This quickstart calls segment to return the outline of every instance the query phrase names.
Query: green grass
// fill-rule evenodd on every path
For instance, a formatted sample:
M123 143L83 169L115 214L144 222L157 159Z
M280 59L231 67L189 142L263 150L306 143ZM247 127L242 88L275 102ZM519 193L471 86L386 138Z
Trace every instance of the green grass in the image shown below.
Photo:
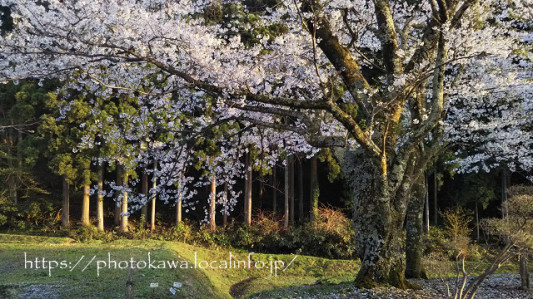
M109 261L108 252L113 260L147 260L149 251L152 260L179 261L181 266L188 265L187 269L137 269L131 271L133 294L135 298L172 298L169 289L174 282L182 282L183 286L178 292L180 298L224 298L253 296L265 292L276 292L289 287L319 284L333 284L352 281L359 265L355 261L335 260L304 256L257 254L250 255L246 251L232 252L232 260L241 260L240 269L220 269L229 258L229 250L213 250L177 242L149 240L120 240L109 242L78 243L69 238L47 237L0 234L0 298L18 297L99 298L121 298L125 297L128 269L102 269L97 277L96 260ZM67 268L51 270L51 277L48 269L26 269L24 254L35 263L35 258L70 262ZM197 266L205 266L205 261L216 261L215 269L204 269L194 268L195 260ZM247 268L248 256L260 267L264 263L264 269ZM281 269L274 271L269 268L277 262ZM159 287L150 289L150 283L159 283ZM94 256L95 261L82 271ZM73 267L82 256L84 257L78 265ZM285 262L283 268L280 261ZM286 267L292 261L291 265Z
M109 261L109 256L116 261L147 261L149 252L152 261L177 261L178 269L169 269L167 264L166 269L133 269L130 273L134 298L172 298L169 289L174 282L181 282L183 286L178 292L178 298L220 298L243 297L275 298L302 297L324 293L342 293L350 290L352 281L359 267L358 262L350 260L335 260L306 256L299 256L283 254L261 254L232 249L209 249L180 242L161 241L149 239L137 240L121 239L109 242L95 241L83 243L77 242L70 238L4 234L0 234L0 298L22 297L45 298L124 298L129 274L128 269L109 269L104 267L97 276L96 261ZM29 264L25 264L25 253L28 260L35 262L35 258L70 262L65 269L53 269L49 277L49 269L29 269ZM509 263L500 268L497 273L517 272L517 264ZM467 268L472 269L477 264L481 263L474 275L480 272L488 262L482 261L478 262L468 261ZM449 269L444 276L453 277L454 273L451 260L445 268ZM235 263L231 269L224 267L224 262L228 262L230 252ZM205 268L205 261L215 261L214 268ZM159 283L158 288L150 288L150 283ZM257 263L258 267L265 265L262 269L254 268L252 263ZM96 260L83 270L94 256ZM436 277L436 273L429 272L429 277ZM248 268L248 257L253 266ZM276 262L280 269L273 270ZM82 262L74 266L83 257Z

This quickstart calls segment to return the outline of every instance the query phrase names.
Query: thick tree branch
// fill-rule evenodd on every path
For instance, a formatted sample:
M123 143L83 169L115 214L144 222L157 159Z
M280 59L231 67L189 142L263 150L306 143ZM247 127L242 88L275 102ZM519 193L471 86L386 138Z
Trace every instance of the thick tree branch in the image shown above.
M376 156L381 156L381 149L373 142L369 136L367 136L354 119L348 114L341 109L332 101L328 101L328 107L327 111L331 113L335 119L342 123L345 128L352 134L359 144Z
M381 41L385 68L389 75L402 73L402 64L397 52L399 48L395 26L389 4L387 0L374 0L374 3L376 12L376 16L380 33L378 36Z
M310 34L316 34L317 43L319 47L340 75L345 85L357 104L363 109L360 110L368 116L371 111L367 96L365 92L371 91L371 87L364 77L357 62L352 57L348 49L341 44L337 37L333 34L330 23L322 13L322 8L318 1L312 0L303 0L302 12L311 14L314 16L305 19Z
M451 20L451 28L456 28L459 26L461 18L462 18L467 9L474 5L479 0L466 0L459 8L455 13Z

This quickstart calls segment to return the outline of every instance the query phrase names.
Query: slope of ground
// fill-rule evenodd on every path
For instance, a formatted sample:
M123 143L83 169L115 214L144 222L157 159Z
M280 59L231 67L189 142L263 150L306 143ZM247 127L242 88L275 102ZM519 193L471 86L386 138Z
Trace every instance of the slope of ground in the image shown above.
M121 240L110 242L77 243L68 238L58 238L0 234L0 298L124 298L127 286L130 284L134 298L220 298L245 297L292 286L310 285L320 283L339 283L351 281L359 267L355 261L335 260L304 256L257 254L243 251L213 250L177 242L146 240ZM176 295L171 294L171 287L176 290ZM182 287L172 287L176 282Z

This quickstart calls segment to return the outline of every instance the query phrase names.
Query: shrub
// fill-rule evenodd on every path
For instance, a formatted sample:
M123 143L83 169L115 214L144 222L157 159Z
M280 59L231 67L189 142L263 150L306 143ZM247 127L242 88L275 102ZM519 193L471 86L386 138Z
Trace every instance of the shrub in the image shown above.
M355 254L354 233L352 222L339 210L322 207L318 212L318 216L314 222L292 227L288 230L285 230L282 225L282 219L278 218L271 214L260 212L255 220L252 226L243 225L231 226L222 231L216 233L220 236L215 238L215 242L220 245L225 245L230 244L234 246L262 252L289 253L294 253L319 256L330 258L353 258Z
M112 241L117 239L117 235L112 232L104 232L98 231L95 226L81 226L74 229L70 229L68 232L68 236L78 242L87 242L96 240L100 240L108 242Z
M4 197L0 197L0 228L20 230L31 230L36 229L53 230L59 226L59 222L58 213L51 202L41 198L35 199L27 199L16 205L6 198Z

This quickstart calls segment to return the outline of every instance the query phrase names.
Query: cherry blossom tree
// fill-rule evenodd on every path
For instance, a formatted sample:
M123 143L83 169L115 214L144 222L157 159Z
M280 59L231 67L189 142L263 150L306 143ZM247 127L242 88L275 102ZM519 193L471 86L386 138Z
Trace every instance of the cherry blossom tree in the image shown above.
M235 22L216 23L206 19L213 5L232 5L247 10L240 1L150 1L126 0L104 1L69 1L1 0L0 4L9 7L15 28L0 39L0 77L5 80L33 77L57 77L63 80L76 74L78 86L105 98L114 93L144 96L148 102L173 101L177 107L194 112L197 133L216 122L239 122L249 127L258 126L270 129L277 149L313 153L315 148L332 148L343 159L342 164L354 194L354 213L358 254L362 262L356 280L359 285L370 286L380 282L406 288L400 238L412 187L420 178L428 162L440 148L444 135L442 121L447 111L456 108L459 101L478 103L486 95L501 94L500 101L519 96L527 85L527 77L520 76L522 65L513 62L520 35L509 23L507 16L515 11L532 11L526 1L484 1L466 0L390 1L384 0L324 1L308 0L285 2L254 15L254 26L282 27L278 35L256 34L257 43L244 43L239 32L252 32L249 23ZM208 98L213 102L213 116L207 118L202 111ZM254 144L261 144L253 134L247 134Z

